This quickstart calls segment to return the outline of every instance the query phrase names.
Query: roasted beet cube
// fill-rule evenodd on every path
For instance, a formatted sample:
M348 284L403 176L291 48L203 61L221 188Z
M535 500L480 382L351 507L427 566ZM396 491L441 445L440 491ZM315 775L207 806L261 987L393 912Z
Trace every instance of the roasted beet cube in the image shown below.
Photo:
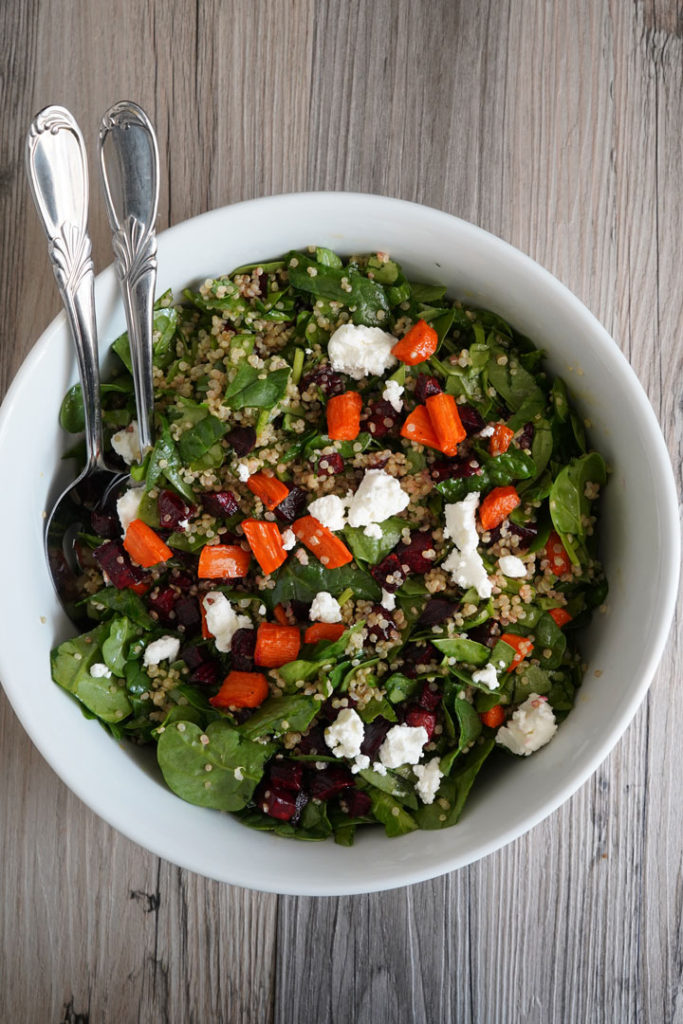
M237 455L241 457L250 453L256 445L256 432L254 427L248 426L243 427L234 427L226 434L226 439Z
M109 539L117 539L121 534L121 525L117 514L96 508L91 511L91 526L94 533L101 537Z
M381 438L396 429L399 419L399 415L390 403L383 398L369 403L362 422L362 429L368 432L375 438Z
M500 628L495 619L490 618L478 626L468 631L467 637L474 641L490 648L494 647L500 635Z
M343 457L337 452L323 455L314 464L320 474L329 475L336 475L343 472L345 466Z
M298 487L293 486L286 497L275 507L274 511L276 516L283 522L290 524L302 514L307 504L308 497L305 491Z
M108 540L93 551L93 556L112 584L118 589L128 588L144 581L148 575L141 567L133 565L121 541Z
M428 740L431 739L436 723L436 714L432 711L428 711L418 706L413 706L407 712L405 718L405 724L414 727L424 727L427 733Z
M363 740L361 746L361 753L373 760L393 723L381 716L377 716L373 721L366 724L365 727Z
M179 656L191 670L195 669L209 660L210 660L205 649L194 644L188 644L182 646L179 653Z
M233 493L227 490L212 492L202 494L202 504L205 511L210 515L218 519L232 517L239 509L238 503Z
M430 469L430 474L434 480L439 481L446 479L459 479L468 478L475 475L481 475L482 470L478 461L472 454L447 461L441 461L432 465Z
M430 571L434 566L434 557L427 559L424 554L427 551L434 551L434 544L432 535L430 531L412 532L409 544L401 544L397 552L399 560L404 570L420 574L424 574Z
M237 671L241 671L250 672L254 670L254 654L256 642L256 629L242 628L236 631L232 639L231 648L232 668Z
M187 502L172 490L164 489L158 494L157 505L161 529L175 531L184 531L186 527L186 521L195 513L195 507Z
M388 555L380 562L376 565L370 568L371 574L380 587L391 593L395 592L402 584L405 580L406 575L401 565L400 560L397 555L392 553Z
M537 536L538 532L537 524L529 522L523 526L513 523L509 519L504 521L501 525L490 531L490 543L496 543L501 540L505 540L515 535L519 540L519 544L515 550L525 550Z
M485 424L483 419L476 409L466 403L462 404L458 404L458 411L462 425L468 436L474 434L478 433L484 428Z
M196 583L196 579L189 573L182 570L174 569L171 574L170 581L172 585L183 591L187 591Z
M343 812L355 818L364 817L369 814L372 803L370 796L366 791L355 788L344 791L340 798L340 807Z
M220 674L220 669L217 662L209 660L198 666L191 674L189 678L189 682L195 685L210 686L214 685L218 682Z
M382 643L392 640L396 641L400 635L397 629L393 615L381 605L374 605L370 613L367 618L366 626L370 643Z
M442 392L443 390L442 385L436 377L420 373L417 377L414 394L418 403L423 404L426 399Z
M178 625L184 627L186 633L198 629L201 624L201 614L198 596L184 594L177 597L175 604L175 617Z
M345 384L342 375L333 370L329 363L323 363L310 373L305 376L301 382L300 387L300 391L307 391L312 383L320 388L327 397L329 397L340 394L345 391Z
M529 422L524 425L524 426L517 439L518 446L525 450L530 450L533 442L535 431L533 423Z
M268 768L268 775L269 783L278 789L282 789L296 793L302 788L303 778L303 764L284 758L282 759L274 759L270 764Z
M324 734L325 725L317 724L310 728L307 734L302 737L297 745L302 754L329 754L330 752L325 741Z
M177 594L171 586L164 587L155 587L147 596L147 602L150 613L162 623L167 624L175 619L175 607L177 598Z
M417 701L418 705L422 708L428 711L435 711L441 702L442 698L442 694L435 688L436 684L425 681Z
M415 678L419 673L419 668L429 665L434 662L439 662L442 657L434 646L429 641L423 645L411 644L407 646L403 652L404 665L403 668L403 673L410 678Z
M282 821L290 821L297 812L296 797L293 793L285 789L277 788L271 784L261 783L255 794L255 800L258 808L268 815Z
M431 598L424 607L417 622L421 625L435 625L440 623L453 616L459 607L459 603L442 598Z
M349 770L343 766L330 763L323 769L314 769L310 772L308 780L308 787L311 797L323 800L328 800L343 790L352 787L354 783L353 777Z

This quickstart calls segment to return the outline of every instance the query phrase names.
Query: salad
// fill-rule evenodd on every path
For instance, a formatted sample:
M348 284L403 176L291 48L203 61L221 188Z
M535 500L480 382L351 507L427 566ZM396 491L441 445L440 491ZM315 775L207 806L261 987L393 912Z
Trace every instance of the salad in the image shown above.
M549 743L572 706L585 669L576 641L608 590L596 550L596 500L607 476L604 459L591 448L563 381L547 375L543 353L497 314L449 299L443 286L410 281L385 252L341 258L329 249L311 247L207 281L175 302L170 292L158 299L154 318L155 446L139 453L128 337L124 334L111 345L117 370L101 389L107 445L130 468L131 486L92 509L90 531L79 536L80 604L91 628L52 651L52 677L116 737L154 746L166 785L183 800L231 813L248 826L295 838L352 844L357 828L380 823L388 836L455 825L477 776L488 761L500 772ZM74 386L61 404L61 425L75 434L84 427L80 386Z

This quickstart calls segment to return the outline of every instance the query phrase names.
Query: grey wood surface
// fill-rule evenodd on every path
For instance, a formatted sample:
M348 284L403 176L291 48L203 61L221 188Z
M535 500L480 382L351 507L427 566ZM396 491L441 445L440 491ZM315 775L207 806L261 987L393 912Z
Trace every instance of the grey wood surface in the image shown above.
M89 0L4 0L0 7L0 301L0 388L3 393L31 345L59 308L43 241L23 180L22 141L32 113L49 102L66 103L92 141L100 113L117 98L137 99L158 125L164 175L160 211L161 228L218 205L266 193L331 188L381 192L426 203L470 219L518 246L551 270L590 307L622 346L644 384L665 432L679 479L681 464L681 370L683 319L683 8L679 0L246 0ZM683 821L680 793L681 632L677 622L647 701L609 759L571 801L528 835L467 869L421 885L376 895L336 899L281 898L219 885L160 861L111 830L73 797L36 753L0 692L0 1004L3 1020L31 1024L246 1021L393 1024L397 1022L683 1022ZM91 225L97 267L111 260L103 205L92 203Z

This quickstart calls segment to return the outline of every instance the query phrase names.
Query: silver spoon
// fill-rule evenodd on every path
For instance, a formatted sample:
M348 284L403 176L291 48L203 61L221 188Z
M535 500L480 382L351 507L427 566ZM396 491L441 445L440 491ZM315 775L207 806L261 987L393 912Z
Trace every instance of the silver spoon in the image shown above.
M157 265L156 254L157 248L154 230L157 214L159 190L159 160L157 143L153 126L142 108L130 101L121 101L110 108L102 118L99 136L99 155L108 216L112 231L116 268L122 294L129 338L137 409L141 455L153 446L152 421L154 400L153 383L153 308Z
M103 453L99 366L94 297L94 275L87 221L89 188L86 156L82 134L73 116L62 106L50 106L38 113L31 124L26 141L26 165L29 182L38 213L48 238L48 251L75 347L82 390L85 427L86 463L80 475L59 497L47 519L45 535L46 554L56 592L71 619L79 629L88 624L84 609L75 604L81 596L78 583L80 572L74 550L75 534L89 526L89 513L99 502L103 494L120 486L129 476L108 464Z

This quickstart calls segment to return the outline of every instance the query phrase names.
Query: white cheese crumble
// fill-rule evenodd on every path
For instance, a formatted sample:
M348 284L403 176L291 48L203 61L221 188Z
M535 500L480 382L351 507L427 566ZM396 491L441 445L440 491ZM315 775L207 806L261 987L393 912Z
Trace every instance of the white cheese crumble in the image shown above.
M422 756L424 746L428 740L428 735L426 730L423 726L395 725L388 731L379 751L379 760L387 768L396 768L405 764L416 765Z
M373 539L381 539L383 535L383 532L380 525L376 523L371 523L364 528L363 532L366 537Z
M492 586L480 555L477 549L478 543L475 514L479 501L479 493L473 492L460 502L447 504L444 510L446 526L444 532L454 543L455 547L443 564L443 568L451 574L454 583L464 589L475 588L480 598L487 599L491 596Z
M90 675L94 678L111 678L112 673L105 663L94 663L90 668Z
M127 427L120 430L113 435L111 439L112 449L129 465L140 460L141 456L139 437L139 433L137 421L133 420Z
M333 369L347 374L355 380L359 380L368 375L382 375L385 371L396 363L396 358L392 355L391 350L397 341L395 337L379 328L348 324L344 324L333 333L328 342L328 353Z
M334 756L352 759L361 756L361 747L364 736L364 723L356 711L350 708L346 708L340 711L336 719L325 729L324 734L325 741Z
M351 767L352 775L368 768L370 764L370 758L366 755L360 754L355 757L354 763Z
M382 588L381 606L389 611L393 611L396 606L396 598L394 593L389 593L386 589Z
M145 667L153 665L157 665L162 661L167 660L170 662L176 660L180 646L180 639L167 635L155 640L146 647L143 658L143 664Z
M424 804L432 804L438 790L443 774L440 770L440 759L437 757L431 759L426 765L415 765L414 770L418 780L414 788Z
M546 697L531 693L526 701L515 710L505 726L500 727L496 734L496 742L505 747L513 753L520 756L528 756L549 742L557 730L554 713Z
M214 638L216 647L219 652L226 653L231 650L232 639L236 631L241 628L253 628L253 624L248 616L236 614L227 597L219 591L211 591L205 595L202 602L206 615L206 626Z
M478 436L483 438L487 438L493 436L494 432L494 427L491 425L487 425L479 432Z
M362 481L351 500L348 516L348 522L352 527L367 526L372 523L380 523L404 510L410 502L408 494L402 489L399 481L381 469L366 470Z
M340 622L342 618L340 603L328 592L322 591L317 593L311 605L309 613L309 617L311 621L319 621L327 623L335 623Z
M338 531L342 530L346 522L345 513L345 504L343 499L337 495L331 494L319 498L311 502L308 507L309 513L331 531Z
M526 576L526 567L523 561L518 557L514 555L506 555L499 558L498 564L501 571L507 578L522 578Z
M238 477L241 482L245 482L250 478L251 474L246 464L242 463L238 463L237 468L237 473Z
M130 523L137 518L141 500L144 494L144 487L129 488L117 501L116 507L122 530L124 537Z
M296 536L291 529L287 529L283 531L281 536L283 548L287 551L292 549L296 544Z
M372 769L373 771L382 776L386 776L387 772L386 767L379 761L373 762Z
M383 399L391 404L395 411L399 413L403 410L403 404L402 395L404 391L404 387L394 380L388 380L385 385L382 395Z
M490 662L482 668L474 672L472 676L473 682L485 685L490 689L497 689L499 686L499 682L494 664Z

